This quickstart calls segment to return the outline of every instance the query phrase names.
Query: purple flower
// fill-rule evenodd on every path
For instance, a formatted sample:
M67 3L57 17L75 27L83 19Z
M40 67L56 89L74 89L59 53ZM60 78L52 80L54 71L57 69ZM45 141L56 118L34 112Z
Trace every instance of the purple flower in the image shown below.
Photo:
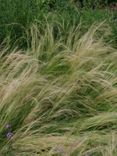
M11 139L13 137L13 133L12 132L8 132L6 136L7 136L7 139Z

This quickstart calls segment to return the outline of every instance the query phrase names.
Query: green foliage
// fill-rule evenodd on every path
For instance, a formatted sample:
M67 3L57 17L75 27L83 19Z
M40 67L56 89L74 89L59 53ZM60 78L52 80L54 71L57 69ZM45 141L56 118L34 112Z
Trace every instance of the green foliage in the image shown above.
M32 24L33 23L35 23L35 21L43 22L44 23L46 19L44 18L48 16L49 12L50 14L52 11L56 12L61 13L62 17L63 16L66 9L68 15L69 14L73 14L68 16L72 16L71 19L72 19L74 12L75 14L75 9L74 9L70 6L68 2L64 1L59 1L51 0L47 1L31 0L20 0L22 1L17 0L13 0L12 2L9 0L6 1L0 0L0 42L2 42L5 38L9 37L11 40L11 44L14 43L19 44L17 45L21 47L26 45L27 47L25 37L26 39L26 32Z
M113 3L116 3L117 1L117 0L77 0L75 1L83 4L84 4L84 6L92 7L93 6L97 7L101 6L105 7L103 6L108 6Z
M3 1L5 0L0 0L0 41L1 43L4 39L5 38L9 36L13 39L14 39L13 42L17 40L19 38L23 37L23 35L25 31L26 28L30 26L31 23L35 21L36 18L37 20L37 15L40 13L36 10L38 10L38 7L36 3L36 0L20 0L22 1L16 0L12 0Z
M83 32L86 31L89 26L94 22L106 20L109 22L112 21L110 25L112 28L113 34L112 36L116 43L116 40L116 29L116 23L113 19L113 14L108 11L104 9L102 10L98 9L92 10L91 7L86 9L80 9L75 6L78 6L74 4L73 1L69 1L63 0L64 1L58 0L50 0L46 1L38 0L23 0L19 1L17 0L13 0L12 2L9 0L6 1L0 0L0 42L4 41L7 37L10 43L10 44L14 44L18 46L18 47L25 48L28 46L27 43L27 32L32 24L35 23L41 23L41 26L38 26L41 28L42 24L44 25L46 18L49 22L49 23L53 22L53 18L55 18L55 15L60 23L60 19L62 25L62 18L67 22L68 20L77 24L80 21L85 24L82 30ZM86 6L91 3L91 5L88 6L91 6L93 2L85 2ZM67 23L63 23L66 25L67 27ZM98 3L97 0L95 4Z

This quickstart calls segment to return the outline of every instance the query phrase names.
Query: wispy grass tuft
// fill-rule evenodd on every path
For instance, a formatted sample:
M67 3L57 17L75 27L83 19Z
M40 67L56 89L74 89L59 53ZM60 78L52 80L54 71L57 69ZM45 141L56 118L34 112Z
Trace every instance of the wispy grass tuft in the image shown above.
M84 34L80 38L80 26L73 25L64 35L60 35L65 32L66 26L59 23L55 30L54 24L46 23L41 32L37 25L33 25L27 33L31 40L27 40L29 47L25 52L16 48L11 52L10 48L1 48L0 65L0 143L0 155L19 155L24 156L41 155L45 155L84 156L88 155L101 156L116 156L117 152L117 143L116 139L117 127L117 100L116 96L117 92L116 65L117 51L109 45L108 45L103 41L104 36L100 35L106 28L106 33L108 30L102 22L100 25L93 25L88 32ZM10 131L12 134L10 139L6 136ZM11 127L8 130L6 127L9 123Z

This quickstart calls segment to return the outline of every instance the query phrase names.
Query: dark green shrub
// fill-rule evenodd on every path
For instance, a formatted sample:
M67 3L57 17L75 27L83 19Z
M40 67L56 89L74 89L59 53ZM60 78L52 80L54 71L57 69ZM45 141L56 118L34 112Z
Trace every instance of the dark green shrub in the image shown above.
M117 0L74 0L74 1L79 3L80 5L80 6L84 7L85 6L89 7L93 7L106 6L111 5L109 4L117 2Z

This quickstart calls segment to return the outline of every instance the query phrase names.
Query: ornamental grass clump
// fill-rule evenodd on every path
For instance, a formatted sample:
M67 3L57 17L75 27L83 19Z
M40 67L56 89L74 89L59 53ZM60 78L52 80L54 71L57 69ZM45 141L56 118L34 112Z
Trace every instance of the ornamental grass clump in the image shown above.
M87 33L80 37L80 26L72 26L66 33L64 25L57 25L58 33L56 37L54 25L50 25L47 23L43 30L43 34L38 30L38 26L33 25L28 33L28 37L30 34L31 40L27 40L29 47L25 52L16 48L13 50L9 49L7 53L3 52L5 48L1 48L0 67L0 139L1 137L0 152L1 155L8 151L9 143L14 155L29 156L36 155L52 155L57 154L61 155L74 156L78 155L80 156L91 155L98 156L96 155L105 156L116 156L117 152L117 143L116 139L117 135L117 84L116 72L117 62L116 63L117 55L117 50L104 42L102 33L106 28L106 32L108 31L107 27L103 24L92 26ZM9 131L6 139L5 127L9 122L12 127L12 131ZM61 35L64 31L65 35Z

